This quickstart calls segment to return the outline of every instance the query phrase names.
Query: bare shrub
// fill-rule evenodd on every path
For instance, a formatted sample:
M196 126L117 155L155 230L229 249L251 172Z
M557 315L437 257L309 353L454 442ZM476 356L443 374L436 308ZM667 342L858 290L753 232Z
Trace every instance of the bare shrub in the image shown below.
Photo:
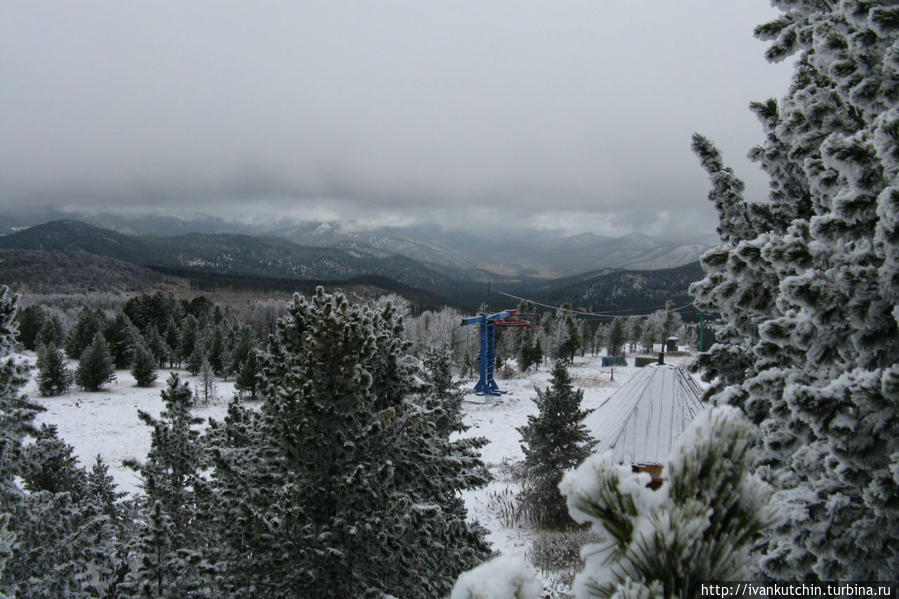
M559 583L553 586L570 586L575 576L583 567L584 563L580 555L581 548L585 545L600 542L603 537L588 528L579 527L573 529L558 531L544 531L539 533L525 555L529 562L545 577Z
M517 493L510 488L507 487L501 490L488 493L488 500L487 507L488 511L497 517L501 524L508 528L513 528L518 526L522 515L522 509L517 497Z

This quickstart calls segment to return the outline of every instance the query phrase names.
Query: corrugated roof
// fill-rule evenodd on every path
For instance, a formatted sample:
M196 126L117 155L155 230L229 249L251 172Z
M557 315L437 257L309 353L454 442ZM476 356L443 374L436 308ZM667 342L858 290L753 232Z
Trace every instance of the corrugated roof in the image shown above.
M692 376L677 366L654 364L643 368L584 420L584 424L598 442L596 449L601 454L611 449L616 462L638 465L663 464L680 435L703 408L700 398L702 393Z

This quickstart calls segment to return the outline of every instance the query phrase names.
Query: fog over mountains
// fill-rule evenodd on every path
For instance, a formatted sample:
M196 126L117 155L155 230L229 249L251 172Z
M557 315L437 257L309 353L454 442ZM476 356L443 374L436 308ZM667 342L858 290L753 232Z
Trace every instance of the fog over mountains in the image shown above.
M58 280L59 290L102 289L118 292L151 288L162 274L176 277L198 289L221 289L283 292L312 290L317 285L366 287L370 293L399 292L420 309L447 304L473 310L486 301L513 305L517 300L499 295L503 292L557 305L564 302L585 309L625 310L635 313L671 300L690 304L687 287L703 275L697 261L707 245L664 241L634 233L615 238L589 234L565 236L557 232L506 228L468 232L427 225L363 229L354 223L308 222L276 227L229 222L209 215L189 221L167 217L99 214L78 216L94 224L69 218L36 224L10 218L0 219L0 279L20 289L49 292ZM50 280L47 273L60 274Z
M429 265L454 276L464 272L467 279L486 280L491 274L515 278L519 277L558 278L607 269L652 270L676 267L695 261L711 245L700 240L676 241L664 240L638 233L625 234L619 237L603 236L590 233L568 236L559 231L548 231L516 226L514 222L475 224L463 230L458 222L446 227L427 225L366 227L356 222L281 222L273 219L258 223L232 221L209 215L199 215L190 219L150 215L67 213L52 208L12 215L0 215L0 232L7 233L54 220L74 220L126 235L165 237L192 234L233 234L282 239L305 247L340 249L357 258L382 259L398 255Z

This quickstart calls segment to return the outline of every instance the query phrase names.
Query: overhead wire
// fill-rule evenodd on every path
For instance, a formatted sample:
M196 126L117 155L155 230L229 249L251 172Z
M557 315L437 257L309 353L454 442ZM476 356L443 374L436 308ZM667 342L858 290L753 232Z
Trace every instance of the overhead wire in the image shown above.
M600 313L588 312L570 309L544 303L528 298L518 296L493 288L493 292L521 301L526 301L534 304L534 305L583 316L605 318L613 318L624 315L629 316L648 316L657 310L664 308L667 304L652 309L652 312L637 314L622 314L613 312L624 312L627 310L617 311L612 311L605 313ZM678 312L694 305L691 302L672 309L673 312Z

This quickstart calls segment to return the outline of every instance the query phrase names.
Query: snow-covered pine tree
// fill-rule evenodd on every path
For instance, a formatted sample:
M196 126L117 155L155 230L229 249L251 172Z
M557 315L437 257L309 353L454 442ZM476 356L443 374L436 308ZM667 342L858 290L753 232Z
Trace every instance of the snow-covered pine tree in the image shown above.
M87 473L79 466L72 447L60 439L55 425L43 424L32 442L23 449L21 475L24 487L28 492L48 491L52 493L68 492L78 499L85 495L87 484Z
M232 333L229 337L229 348L227 352L227 361L224 368L224 374L226 377L231 374L238 375L241 371L242 366L247 360L250 354L256 351L259 344L251 327L245 323L241 323L232 328Z
M675 335L682 324L682 318L679 312L676 311L673 301L667 299L664 311L664 319L662 323L662 333L660 343L665 343L668 337Z
M533 342L533 345L531 349L531 354L532 364L538 368L542 365L545 355L540 337L535 335Z
M163 339L169 349L169 363L170 367L176 367L180 368L181 364L181 360L178 350L181 342L179 329L174 316L170 314L162 331Z
M534 355L534 344L536 340L535 336L532 330L526 329L521 336L517 358L519 366L522 372L526 372L531 366L535 364Z
M899 480L899 421L895 417L899 395L899 310L899 267L899 60L899 9L894 2L847 0L836 3L803 3L773 0L784 16L755 30L758 37L771 42L767 58L778 61L798 53L792 86L783 100L752 104L768 135L764 143L750 152L771 178L770 203L758 205L743 201L741 183L723 166L716 149L697 136L693 144L713 182L711 198L719 209L722 244L702 258L708 276L692 289L699 309L722 312L726 325L716 333L719 341L701 364L720 382L711 390L716 401L739 405L762 427L765 442L759 470L776 489L774 499L783 510L784 520L770 535L762 568L768 575L783 579L892 579L899 568Z
M247 354L240 366L235 381L235 388L241 396L248 396L250 400L254 401L257 399L259 382L257 376L259 368L258 355L258 348L253 348Z
M137 386L142 387L150 386L157 378L156 366L157 362L153 355L142 341L139 339L134 348L134 355L130 371L136 382Z
M73 381L73 374L66 366L65 360L62 350L54 345L43 345L38 348L38 355L36 364L38 371L36 379L39 392L44 396L51 396L58 395L67 392Z
M124 589L127 596L144 599L174 599L182 596L173 579L176 573L174 564L177 547L172 541L173 527L160 501L156 500L150 504L147 510L146 521L140 534L137 548L138 564L135 579L127 582Z
M135 341L138 334L137 330L128 318L123 312L118 312L113 319L107 322L104 328L103 333L106 340L109 345L109 349L116 369L124 369L129 367L133 358Z
M98 391L102 385L113 381L116 377L114 366L107 343L101 332L97 332L92 342L82 351L78 366L75 372L75 381L79 386L88 391Z
M691 598L700 596L700 585L705 582L745 579L753 562L750 550L754 538L775 519L767 503L770 489L750 473L755 443L755 429L734 407L719 407L702 412L680 439L663 472L666 482L657 490L650 489L650 474L633 472L631 465L614 464L610 454L593 456L565 475L560 485L573 518L580 523L590 523L604 534L605 541L583 548L585 567L575 580L575 591L578 598L657 597Z
M47 316L46 312L40 305L32 304L17 311L18 333L18 338L26 350L36 350L40 342L39 333Z
M139 419L152 428L150 450L144 463L128 462L129 466L139 471L143 482L145 524L140 533L140 567L135 580L130 581L130 587L139 589L141 596L160 597L190 597L213 583L204 573L198 571L198 564L208 544L204 540L214 533L207 524L211 519L206 511L211 501L207 486L200 474L205 455L200 433L195 427L203 421L190 413L193 403L190 387L173 372L161 394L165 407L158 419L143 411L138 412ZM149 589L154 594L146 595Z
M190 358L194 351L194 346L199 334L199 322L194 315L189 314L180 321L179 333L179 342L177 348L177 353L180 361L186 363Z
M5 512L13 511L13 526L16 520L14 511L20 504L24 494L15 480L20 474L24 438L38 434L33 423L34 416L44 409L19 393L21 389L27 381L25 366L16 361L14 355L18 325L15 318L17 299L6 286L0 286L0 511Z
M33 428L33 417L41 408L20 395L19 390L25 382L24 369L13 360L11 354L16 342L15 300L6 287L0 287L0 521L6 521L6 566L0 570L0 591L22 599L45 597L94 597L92 582L114 570L115 562L111 548L114 535L106 516L99 514L86 498L83 471L75 464L69 448L46 427L41 434ZM30 444L22 443L27 436L37 437L37 442ZM23 481L30 491L25 493L17 481Z
M62 325L59 318L56 314L51 313L45 319L41 327L37 341L38 345L50 346L51 345L59 347L64 343L65 337Z
M9 530L9 525L10 513L0 513L0 599L14 599L17 593L17 585L11 582L5 582L4 572L6 568L6 563L13 555L13 547L15 543L16 537L15 533Z
M645 325L642 331L641 344L643 347L643 351L650 352L654 351L654 345L662 335L661 330L662 312L656 311L645 318Z
M211 366L215 375L221 376L224 370L227 357L227 350L225 342L225 324L223 320L222 324L210 325L208 329L206 349L206 358Z
M21 569L16 567L22 561L13 559L23 548L17 538L17 532L28 517L24 509L26 495L17 483L21 470L23 442L26 437L37 433L32 422L36 413L42 411L41 407L27 400L20 392L27 380L25 367L15 361L13 354L16 348L18 325L16 318L17 297L5 286L0 286L0 520L3 524L3 555L5 567L0 570L0 591L14 597L19 591L18 579Z
M577 354L580 348L580 336L576 319L570 315L566 315L564 318L559 320L556 325L560 327L561 342L558 347L556 358L564 361L569 364L573 363L574 358Z
M107 323L104 314L99 310L92 310L88 308L83 308L79 315L75 325L66 336L64 348L67 355L70 359L76 360L80 359L82 353L85 348L92 343L97 333L102 331Z
M205 359L208 361L207 356L207 337L205 332L198 331L192 345L192 350L187 359L186 368L194 376L198 375Z
M213 367L208 360L204 358L201 363L199 375L197 394L197 399L203 402L204 405L217 398L216 380L216 375Z
M525 482L519 500L531 519L541 527L560 528L571 523L565 501L559 492L558 485L565 471L575 467L588 456L595 443L582 421L593 410L581 410L583 390L574 390L570 376L562 361L557 360L553 369L550 388L543 390L538 388L536 402L540 413L528 417L528 424L517 429L522 437L522 449L525 455Z
M122 516L118 508L120 500L128 494L117 491L113 477L109 473L108 466L98 453L91 471L87 473L86 480L85 494L112 520L117 520Z
M584 356L589 349L591 340L593 335L593 330L587 320L583 319L578 321L579 345L579 351L581 356Z
M445 414L437 423L438 430L447 437L454 432L461 432L465 430L465 426L462 421L462 414L461 405L464 394L452 377L452 354L449 348L433 347L426 349L423 361L424 376L426 384L422 394L424 399L423 403L427 409L441 409Z
M402 333L402 323L389 302L381 311L349 304L344 295L328 295L320 287L312 298L295 296L261 360L262 406L258 416L232 403L226 425L213 427L215 509L221 521L217 568L226 573L219 588L226 597L260 593L273 597L379 597L388 592L404 597L434 597L446 594L459 571L481 562L488 554L481 529L468 523L458 490L484 481L474 456L457 455L437 429L433 414L408 398L413 374Z
M612 321L607 332L606 343L607 355L614 356L619 356L622 348L625 344L627 336L626 327L626 319L622 317L615 317Z
M632 352L636 351L637 345L639 343L642 336L645 323L642 317L636 316L632 316L627 318L627 336L629 344L629 350Z
M171 360L172 351L155 325L150 324L144 332L144 339L146 347L150 350L156 361L158 368L165 368L167 363Z

